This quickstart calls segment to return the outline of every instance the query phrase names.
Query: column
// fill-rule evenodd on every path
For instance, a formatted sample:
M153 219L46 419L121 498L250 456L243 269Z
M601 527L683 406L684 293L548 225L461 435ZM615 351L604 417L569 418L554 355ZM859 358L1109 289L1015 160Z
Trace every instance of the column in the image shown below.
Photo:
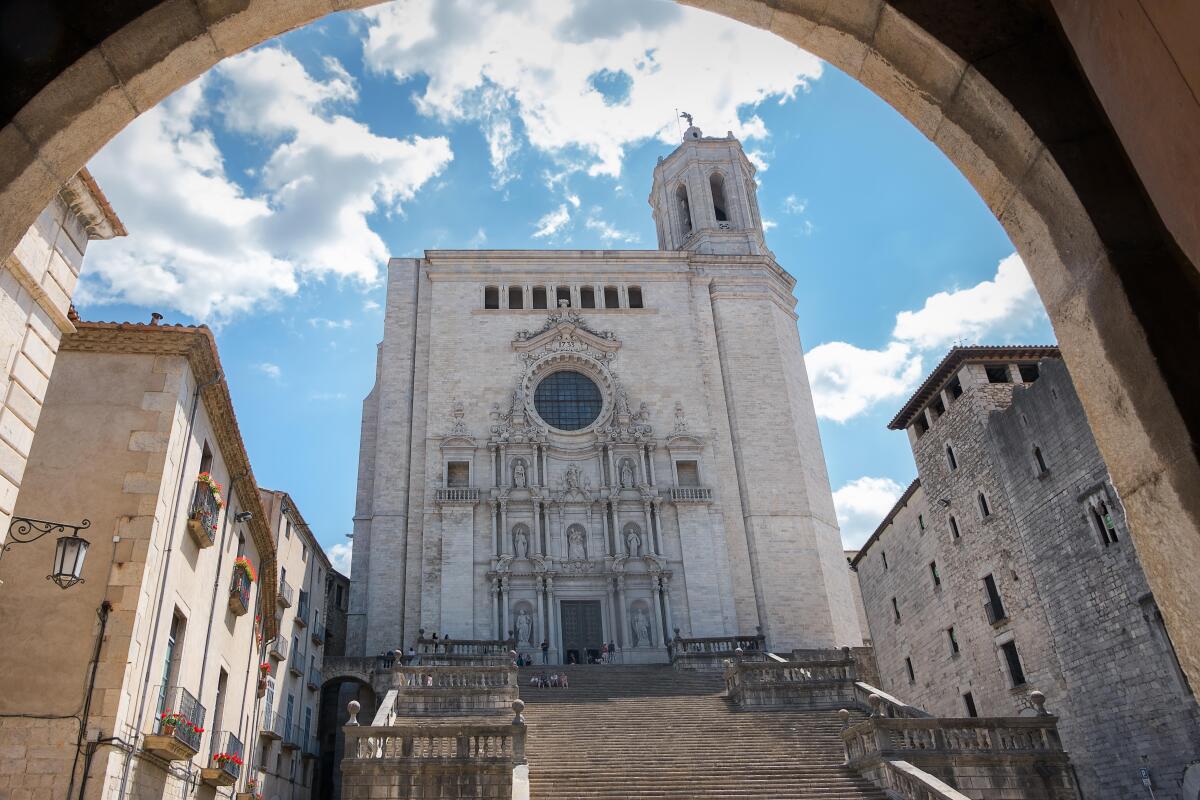
M507 501L499 501L501 520L501 529L500 533L501 551L501 555L511 555L510 544L511 546L511 539L508 525L507 512Z
M498 485L502 487L509 487L509 478L506 451L506 446L501 443L499 447L500 463L500 478Z
M542 538L541 511L542 504L540 500L533 500L534 518L531 533L531 537L533 541L530 549L533 554L539 555L543 555ZM539 590L539 601L540 599L540 588Z
M498 501L493 500L490 504L490 510L491 528L494 545L494 554L498 557L501 553L501 544L497 524Z
M540 484L543 488L548 485L548 467L546 447L544 445L539 447L542 469L542 480Z
M609 464L609 477L608 486L620 486L620 478L616 470L613 451L611 446L606 446L607 455Z
M544 631L546 627L544 605L544 601L541 578L536 578L536 584L537 606L537 625L542 627ZM541 639L533 643L536 652L540 652Z
M496 461L496 454L497 450L495 445L489 445L488 448L490 468L492 475L492 480L493 486L499 486L499 481L497 480Z
M666 635L669 641L674 636L674 629L673 618L671 609L669 587L669 578L662 575L661 584L666 625Z
M500 298L499 296L499 308L504 309L508 309L508 284L501 284L499 287Z
M498 590L499 592L498 579L494 578L490 580L491 592L490 590L491 602L491 623L494 633L499 623Z
M647 461L649 472L649 485L653 488L656 484L656 478L654 468L654 455L655 447L652 443L646 446Z
M651 520L651 502L647 499L643 504L645 527L644 545L649 552L652 548L657 555L657 549L655 545L652 525Z
M661 502L658 498L651 501L651 520L653 524L653 530L651 535L654 545L654 553L657 555L662 555L663 551L661 539L662 531Z
M660 595L659 576L655 574L651 576L651 603L653 611L654 626L652 638L656 647L664 643L662 627L662 616L660 608L659 599Z
M561 640L561 625L559 619L559 612L558 605L555 593L553 577L549 575L546 579L547 593L550 606L549 612L550 630L550 639L551 645L560 660L562 647Z
M625 577L622 575L617 575L618 608L619 634L617 644L624 649L629 636L627 616L627 609L625 595Z
M610 501L613 534L616 544L616 550L618 555L628 556L626 543L622 532L619 526L619 521L617 515L617 504Z
M510 582L511 578L507 577L502 579L502 632L501 639L508 639L510 627Z

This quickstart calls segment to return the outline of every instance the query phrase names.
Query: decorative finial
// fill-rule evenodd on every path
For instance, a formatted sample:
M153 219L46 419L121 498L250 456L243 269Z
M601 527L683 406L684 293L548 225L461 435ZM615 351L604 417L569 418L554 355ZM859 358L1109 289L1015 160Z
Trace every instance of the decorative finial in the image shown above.
M870 717L881 717L882 697L875 693L871 693L868 698L868 701L871 706Z
M522 700L518 699L512 702L511 706L514 712L514 717L511 724L516 725L523 725L526 723L522 712L525 707L525 703Z
M1046 711L1045 706L1046 699L1044 693L1035 689L1030 695L1030 699L1037 712L1037 716L1050 716L1049 712Z
M347 709L349 714L349 718L347 722L347 726L357 726L360 724L357 719L357 715L361 707L359 702L355 700L351 700L347 705Z
M846 709L843 708L838 711L838 715L841 720L843 729L847 728L849 725L850 712Z
M154 326L158 325L159 321L163 319L163 315L157 312L152 312L151 317L150 325Z
M680 114L680 117L686 120L689 127L694 126L693 115L685 111Z

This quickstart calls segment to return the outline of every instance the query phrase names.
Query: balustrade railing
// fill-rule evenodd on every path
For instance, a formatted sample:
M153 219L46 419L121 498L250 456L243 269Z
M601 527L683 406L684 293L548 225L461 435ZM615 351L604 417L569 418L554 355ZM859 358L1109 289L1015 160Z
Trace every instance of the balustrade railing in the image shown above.
M426 668L419 666L395 667L396 686L403 690L418 688L447 689L488 689L510 687L517 687L516 671L507 666L477 666L450 667L446 666Z
M519 690L516 670L509 665L460 664L451 666L396 666L393 671L394 685L398 692L395 704L395 712L406 715L492 714L504 713L519 696Z
M440 503L475 503L479 501L480 497L480 492L479 488L450 487L436 489L435 496L435 502Z
M306 627L308 624L308 617L310 609L310 604L309 593L300 589L297 610L294 620L294 624L299 627Z
M854 686L856 663L852 660L831 661L823 660L804 662L785 661L777 662L772 660L753 662L731 658L726 663L724 674L728 699L739 707L785 707L815 709L824 708L837 709L853 703L855 694Z
M884 764L882 778L884 785L893 796L905 800L971 800L971 798L955 789L934 776L903 761L889 761Z
M281 636L276 636L268 646L268 655L278 660L288 660L289 644L287 639Z
M319 646L323 645L325 640L326 629L324 624L314 621L314 624L311 630L311 636L313 643Z
M736 658L749 662L766 660L765 639L764 635L720 637L682 638L676 628L676 637L667 643L670 662L678 668L719 670L724 668L724 660Z
M199 751L202 736L206 710L191 693L182 687L168 687L162 697L161 709L154 725L153 734L162 737L168 737L182 744L194 754Z
M463 640L426 638L422 633L415 645L414 650L420 664L444 664L448 665L461 664L482 664L507 665L511 663L511 652L516 649L516 640Z
M277 603L281 606L287 608L293 604L294 591L292 586L282 577L279 578L279 587L277 593Z
M675 486L669 488L669 496L670 500L677 503L698 502L711 502L713 497L712 489L708 487L688 486Z
M1062 752L1062 745L1057 729L1057 717L1041 717L971 718L905 718L873 717L848 728L843 738L857 739L862 756L903 757L914 752L960 755L988 753L1016 754L1021 753L1049 754Z
M197 480L191 504L189 509L188 528L193 537L202 549L215 543L215 539L221 506L217 494L206 481Z
M854 686L854 703L861 710L868 711L872 709L871 696L879 698L880 715L893 718L933 718L931 715L919 708L907 704L871 685L858 680Z
M249 610L252 581L244 570L235 565L232 570L230 586L229 608L238 616L244 615Z
M310 690L317 690L322 686L321 671L314 666L309 668L307 685Z
M262 718L259 730L260 736L271 739L279 739L283 738L286 721L279 713L268 707L263 710Z
M345 728L345 762L369 762L392 761L420 762L425 765L454 762L461 766L463 762L476 765L502 765L506 767L525 763L525 725L499 724L441 725L409 724L385 726L349 726Z

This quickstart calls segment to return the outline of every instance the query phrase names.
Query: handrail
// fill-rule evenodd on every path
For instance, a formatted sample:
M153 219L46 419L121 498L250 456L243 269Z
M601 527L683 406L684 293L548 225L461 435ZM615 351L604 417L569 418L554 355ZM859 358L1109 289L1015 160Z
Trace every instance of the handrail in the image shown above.
M971 798L955 789L934 776L904 761L885 761L883 776L887 787L902 800L971 800Z
M854 687L856 704L863 710L870 711L872 707L870 698L873 695L879 698L882 710L882 715L895 718L932 718L932 715L917 707L909 705L882 690L861 681L856 681Z
M525 729L522 724L411 724L380 726L345 726L345 758L346 762L397 761L432 763L455 761L482 765L493 764L514 765L524 763Z
M516 670L506 665L466 665L462 666L438 666L434 667L406 666L395 667L396 686L405 689L421 688L438 689L466 689L477 688L482 689L512 687L518 687Z
M235 779L239 777L244 758L244 748L242 743L232 731L219 731L212 737L211 755L210 760L213 765Z

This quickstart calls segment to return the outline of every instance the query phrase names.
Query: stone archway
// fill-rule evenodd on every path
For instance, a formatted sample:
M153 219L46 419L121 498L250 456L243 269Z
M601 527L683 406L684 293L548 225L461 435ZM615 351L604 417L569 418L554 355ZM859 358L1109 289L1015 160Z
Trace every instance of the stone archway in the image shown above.
M1163 207L1162 173L1146 167L1145 148L1125 148L1139 129L1122 118L1123 141L1113 131L1058 23L1068 17L1078 37L1082 4L1054 0L1045 4L990 0L967 4L950 0L680 0L774 32L841 68L890 103L936 144L966 176L1001 222L1026 263L1045 305L1103 453L1124 502L1133 537L1186 673L1200 683L1200 597L1192 589L1200 565L1200 470L1195 443L1200 439L1200 375L1189 352L1200 331L1200 245L1177 221L1189 215L1156 211L1140 174L1151 174L1153 195ZM175 90L224 58L333 11L372 5L373 0L113 0L101 14L83 0L54 0L36 7L89 19L73 28L58 56L9 77L0 140L0 249L7 254L62 184L125 125ZM1196 162L1184 155L1179 194L1194 208ZM1082 50L1085 66L1103 60L1103 47ZM1120 18L1107 17L1112 40L1127 32ZM1107 41L1097 33L1084 44ZM1112 101L1111 82L1100 86Z

